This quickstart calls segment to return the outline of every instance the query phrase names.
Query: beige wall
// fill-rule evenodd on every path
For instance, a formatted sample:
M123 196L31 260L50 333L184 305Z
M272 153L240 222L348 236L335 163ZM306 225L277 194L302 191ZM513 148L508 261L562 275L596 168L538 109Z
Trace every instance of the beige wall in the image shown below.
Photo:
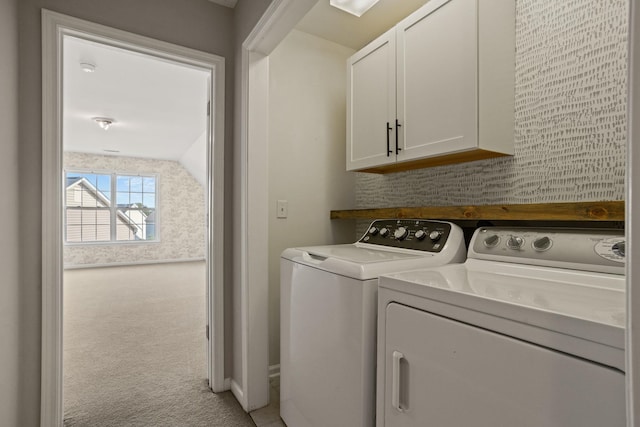
M157 174L157 197L159 242L115 244L68 245L64 246L64 259L65 267L77 267L85 265L100 265L204 259L205 239L205 212L204 189L188 171L177 161L124 157L68 152L64 154L64 168L70 170L80 170L88 168L97 171L110 171L126 173Z
M354 204L354 174L346 172L344 163L346 128L346 77L345 66L347 58L353 54L353 50L294 29L269 57L270 90L269 95L269 292L270 365L279 364L280 352L279 308L280 304L280 253L288 247L354 242L354 224L349 221L330 221L329 210L351 208ZM276 200L288 200L288 219L276 218Z
M20 207L20 220L18 228L12 213L5 210L2 215L11 215L1 223L9 229L1 244L8 254L3 260L2 297L2 304L8 304L11 308L1 312L2 345L0 365L0 417L3 426L31 427L39 424L40 395L41 285L41 157L41 9L43 8L225 57L227 75L232 76L234 67L233 30L233 11L205 0L112 0L19 0L17 20L14 1L1 2L0 17L2 67L8 67L7 73L2 74L2 95L0 105L10 113L15 110L17 74L12 71L11 58L16 58L18 41L14 34L19 20L20 51L19 60L20 81L18 86L20 95L19 116L19 144L9 142L17 136L12 127L16 116L2 114L3 125L2 160L15 158L15 150L19 151ZM225 152L232 153L233 94L232 77L227 79ZM2 168L3 185L9 199L16 198L18 187L14 167L8 165ZM21 229L19 247L13 233ZM17 249L20 261L11 261ZM19 285L16 277L19 264ZM227 181L228 190L232 183Z
M32 423L36 420L28 413L36 406L27 399L34 395L21 386L22 374L30 370L35 370L33 377L38 377L39 366L25 362L22 356L26 349L22 337L27 333L37 331L33 326L34 321L29 321L22 307L29 291L20 286L18 253L20 249L19 221L18 152L18 40L17 0L0 1L0 94L0 177L2 188L2 209L0 209L0 224L2 235L0 242L0 333L0 403L0 423L9 426L17 426L23 421ZM37 307L40 302L36 300L32 304ZM36 405L40 402L36 395Z

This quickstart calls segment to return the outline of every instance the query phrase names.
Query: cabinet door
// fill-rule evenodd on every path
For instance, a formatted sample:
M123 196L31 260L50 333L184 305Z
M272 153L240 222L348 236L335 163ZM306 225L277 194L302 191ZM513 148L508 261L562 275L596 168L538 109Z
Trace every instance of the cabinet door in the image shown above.
M384 423L385 427L416 426L458 427L463 426L486 427L510 426L527 427L625 427L625 378L622 372L591 362L472 326L401 305L393 303L386 307L384 355L384 386L379 392L384 392Z
M368 45L348 60L347 131L347 170L361 169L395 162L395 111L396 107L395 96L395 33L392 29Z
M434 156L467 150L477 146L477 3L472 0L432 0L396 26L397 48L397 104L400 127L400 146L402 150L398 155L398 161Z

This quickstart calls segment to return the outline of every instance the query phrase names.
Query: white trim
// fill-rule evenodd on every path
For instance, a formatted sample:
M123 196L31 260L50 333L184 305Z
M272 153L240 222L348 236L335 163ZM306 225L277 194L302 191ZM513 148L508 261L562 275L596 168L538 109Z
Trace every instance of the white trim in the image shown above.
M126 262L103 263L89 264L65 264L63 268L65 270L72 270L83 269L100 268L119 267L134 266L149 265L164 264L207 261L205 258L186 258L182 259L175 259L153 260Z
M234 379L230 379L230 389L232 393L238 401L239 402L243 402L245 401L245 397L244 395L242 386L235 381Z
M275 364L277 365L273 365L269 366L269 378L275 378L280 376L280 364Z
M633 216L633 206L636 200L640 199L640 151L638 138L640 126L640 89L636 84L640 79L633 75L640 72L640 8L632 0L629 4L630 16L629 45L628 100L628 111L626 171L626 199L625 208L626 250L627 310L625 356L627 427L635 427L636 421L640 416L640 396L638 390L640 386L640 328L637 320L640 316L640 292L638 288L640 284L640 246L633 243L640 241L640 219Z
M268 56L318 0L273 0L243 44L241 55L240 134L241 221L240 242L241 337L242 347L242 389L234 393L245 411L251 411L269 404L268 317L269 308L268 293L268 208L267 201L268 179L268 110L269 81L268 76Z
M215 392L225 390L224 364L224 298L223 294L224 178L224 116L225 60L221 57L78 19L42 9L42 110L43 160L42 173L42 338L41 404L41 426L61 427L63 419L62 393L62 192L65 185L62 181L61 82L61 55L63 36L69 35L131 50L210 71L214 78L210 93L213 105L210 121L210 145L213 151L208 157L209 184L208 205L208 262L207 280L209 284L209 324L212 325L208 351L214 355L210 368L210 385Z

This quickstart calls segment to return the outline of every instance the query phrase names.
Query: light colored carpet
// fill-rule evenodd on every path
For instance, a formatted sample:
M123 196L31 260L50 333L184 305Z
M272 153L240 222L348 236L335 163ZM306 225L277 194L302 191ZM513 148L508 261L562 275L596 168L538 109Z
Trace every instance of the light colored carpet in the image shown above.
M203 262L104 268L64 271L64 392L65 426L117 427L125 426L255 426L252 421L229 392L214 394L207 388L205 337L205 266Z

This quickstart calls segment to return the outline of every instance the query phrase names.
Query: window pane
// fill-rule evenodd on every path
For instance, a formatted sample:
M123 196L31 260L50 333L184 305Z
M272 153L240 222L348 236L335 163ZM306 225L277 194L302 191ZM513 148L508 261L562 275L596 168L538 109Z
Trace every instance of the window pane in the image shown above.
M144 207L149 208L155 208L156 206L156 198L155 193L144 193L143 196L143 202Z
M141 177L131 176L133 177L129 177L130 181L130 191L133 192L142 192L142 184L143 180L142 177Z
M130 204L129 199L129 194L128 192L124 192L118 191L117 193L116 202L117 206L121 207L119 206L125 207L129 205Z
M97 180L97 186L98 190L104 193L112 191L111 190L111 176L109 175L98 175Z
M144 193L151 192L155 193L155 189L156 185L155 181L155 177L143 177L143 189Z
M138 203L142 204L143 199L142 194L141 192L131 192L130 194L129 201L130 205L138 204ZM135 206L138 207L142 207L140 206Z
M118 176L117 179L117 191L128 192L129 190L129 177L127 176Z

